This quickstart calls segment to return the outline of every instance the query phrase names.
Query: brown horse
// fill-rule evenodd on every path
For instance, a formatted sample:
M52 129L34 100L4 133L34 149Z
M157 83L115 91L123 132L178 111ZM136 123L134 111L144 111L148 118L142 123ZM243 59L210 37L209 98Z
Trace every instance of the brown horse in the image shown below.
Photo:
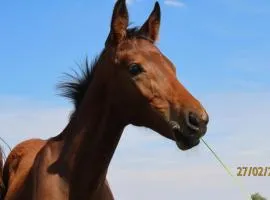
M128 13L125 0L118 0L115 5L111 22L111 29L103 51L90 68L87 63L81 77L73 77L71 82L65 83L61 86L64 91L64 96L71 98L75 105L75 110L68 124L60 134L45 141L36 139L26 141L16 146L11 152L5 164L3 176L6 189L4 200L81 200L87 199L96 200L110 200L114 199L106 180L107 170L124 128L129 124L147 127L174 141L180 149L187 150L199 144L200 139L206 132L206 126L208 122L208 115L203 107L183 86L177 79L175 67L169 59L163 55L155 45L158 35L160 23L160 6L156 3L154 10L141 28L128 29Z

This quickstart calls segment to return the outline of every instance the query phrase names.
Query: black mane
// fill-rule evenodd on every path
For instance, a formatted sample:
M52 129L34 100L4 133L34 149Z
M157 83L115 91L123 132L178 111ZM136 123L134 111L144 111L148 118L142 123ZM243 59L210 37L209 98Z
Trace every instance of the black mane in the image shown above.
M75 107L75 113L82 101L86 92L94 77L97 62L101 56L97 56L92 62L89 66L89 63L87 57L85 61L86 62L81 65L79 65L79 71L73 71L74 73L73 74L67 73L64 74L69 78L69 81L63 82L58 85L58 87L61 91L60 95L69 99L72 101ZM141 34L138 27L133 27L135 28L129 28L127 31L127 39L140 38L147 40L153 43L153 41L149 38Z
M65 73L65 76L69 78L70 80L66 82L63 82L58 85L58 87L61 91L60 95L67 98L73 102L75 109L76 110L77 110L87 90L93 79L96 67L95 67L97 62L99 58L99 56L94 59L94 61L90 64L90 66L87 58L83 64L79 65L79 69L78 72L74 70L73 69L73 74L67 73Z

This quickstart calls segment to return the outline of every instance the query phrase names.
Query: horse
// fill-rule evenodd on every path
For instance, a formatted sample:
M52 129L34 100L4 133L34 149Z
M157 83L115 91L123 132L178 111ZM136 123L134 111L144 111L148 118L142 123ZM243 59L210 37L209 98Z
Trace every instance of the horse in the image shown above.
M62 95L71 99L74 103L75 108L68 123L61 133L47 140L33 139L20 143L11 151L4 165L3 178L6 189L1 191L5 200L79 200L113 200L114 198L106 178L108 167L122 135L124 128L130 124L149 128L175 143L179 149L184 151L192 148L200 143L200 138L206 134L209 117L203 105L177 80L176 68L170 60L160 51L156 45L159 33L161 14L159 3L157 1L149 17L141 27L129 28L129 21L128 12L125 0L118 0L115 4L111 20L110 31L102 51L90 66L87 60L80 74L70 75L71 80L61 83Z

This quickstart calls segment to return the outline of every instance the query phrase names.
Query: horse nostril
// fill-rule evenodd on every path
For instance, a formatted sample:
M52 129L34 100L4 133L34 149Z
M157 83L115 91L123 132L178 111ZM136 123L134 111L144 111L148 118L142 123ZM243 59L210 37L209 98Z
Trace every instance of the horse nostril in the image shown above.
M186 122L188 127L193 130L198 131L201 129L202 131L205 128L208 123L209 119L208 114L206 112L201 115L199 115L193 112L188 112L186 116Z
M189 127L190 128L196 131L198 131L200 128L200 121L199 117L195 114L191 112L189 113L188 114L186 120L187 124Z

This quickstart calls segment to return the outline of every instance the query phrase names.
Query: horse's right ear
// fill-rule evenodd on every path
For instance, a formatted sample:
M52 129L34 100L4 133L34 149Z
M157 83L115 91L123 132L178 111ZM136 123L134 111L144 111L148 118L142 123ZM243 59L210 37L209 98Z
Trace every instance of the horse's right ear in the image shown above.
M116 45L118 44L126 37L128 24L129 22L128 12L125 0L118 0L115 5L114 8L111 23L111 28L110 33L106 41L105 46L112 45Z

